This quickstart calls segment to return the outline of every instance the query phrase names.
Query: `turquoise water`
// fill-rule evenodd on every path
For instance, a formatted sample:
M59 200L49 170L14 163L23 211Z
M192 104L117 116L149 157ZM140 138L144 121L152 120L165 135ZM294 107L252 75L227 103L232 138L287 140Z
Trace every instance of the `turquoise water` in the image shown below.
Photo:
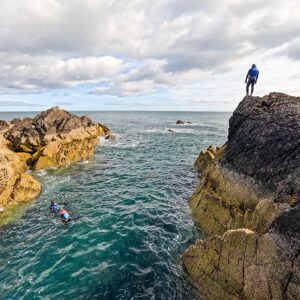
M107 125L118 136L114 142L101 140L91 161L77 164L62 170L43 171L35 173L43 187L42 195L34 202L23 208L18 220L0 229L0 299L196 299L196 294L186 280L181 266L180 257L186 247L196 239L202 237L200 231L193 225L188 206L188 200L197 185L199 180L193 169L193 163L200 151L211 144L218 145L223 144L226 139L229 113L121 112L94 112L89 114L93 120ZM48 211L49 200L54 198L63 204L74 218L79 218L72 227L65 229L56 216L52 216ZM19 115L18 113L0 113L0 119L10 119ZM194 125L174 125L178 118L191 121ZM172 128L176 133L167 133L167 128Z

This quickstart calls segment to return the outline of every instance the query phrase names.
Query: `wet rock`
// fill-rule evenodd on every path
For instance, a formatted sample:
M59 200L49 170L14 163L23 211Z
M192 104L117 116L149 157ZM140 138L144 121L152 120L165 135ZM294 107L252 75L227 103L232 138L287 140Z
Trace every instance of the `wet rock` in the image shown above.
M209 238L189 247L182 257L184 267L190 278L207 299L295 299L300 297L300 263L299 259L300 249L300 212L299 208L300 180L300 149L299 145L300 119L300 98L278 93L273 93L263 97L245 97L230 118L228 141L224 146L217 148L211 146L206 150L201 152L195 163L195 167L201 175L201 182L191 199L190 203L195 221Z
M171 129L167 129L167 132L174 133L175 131Z

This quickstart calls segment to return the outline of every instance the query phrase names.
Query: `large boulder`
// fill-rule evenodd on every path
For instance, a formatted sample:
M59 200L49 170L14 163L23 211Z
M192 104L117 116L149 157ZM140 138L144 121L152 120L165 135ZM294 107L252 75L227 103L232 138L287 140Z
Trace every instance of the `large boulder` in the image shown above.
M183 264L191 280L207 299L295 299L300 297L300 264L299 260L300 246L300 204L300 150L299 143L300 121L300 98L278 93L272 93L263 97L245 97L233 114L229 122L229 130L228 141L223 147L216 149L212 147L202 152L195 163L195 167L201 173L201 182L191 199L190 203L195 220L209 238L189 247L183 255Z

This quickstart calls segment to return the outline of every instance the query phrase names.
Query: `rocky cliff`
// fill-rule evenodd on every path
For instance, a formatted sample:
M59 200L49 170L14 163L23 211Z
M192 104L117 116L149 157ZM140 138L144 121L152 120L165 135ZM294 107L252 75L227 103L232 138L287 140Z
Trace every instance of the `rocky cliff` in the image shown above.
M201 182L191 199L190 203L195 220L208 238L187 248L182 258L184 267L193 284L198 288L207 299L300 299L300 182L300 98L277 93L273 93L263 97L245 97L230 118L228 140L226 144L219 148L211 147L201 153L194 165L201 174Z
M62 167L74 162L88 159L92 156L99 136L104 136L108 137L110 133L109 129L103 125L94 123L87 116L79 117L55 107L39 114L34 118L17 119L10 122L0 121L0 206L1 210L18 205L18 203L34 198L40 193L40 184L26 171L55 167Z

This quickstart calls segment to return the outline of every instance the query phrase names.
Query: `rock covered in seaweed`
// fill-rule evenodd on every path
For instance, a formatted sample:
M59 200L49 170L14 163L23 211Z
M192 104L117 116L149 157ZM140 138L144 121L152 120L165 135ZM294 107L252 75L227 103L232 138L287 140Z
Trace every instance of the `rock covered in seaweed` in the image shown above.
M300 98L277 93L262 97L245 97L233 114L230 120L228 141L223 147L216 149L212 147L201 153L194 165L202 175L201 182L191 199L191 208L196 221L209 238L189 247L182 257L184 267L195 286L209 299L295 299L300 297L300 220L299 200L300 156L299 139L300 129Z

